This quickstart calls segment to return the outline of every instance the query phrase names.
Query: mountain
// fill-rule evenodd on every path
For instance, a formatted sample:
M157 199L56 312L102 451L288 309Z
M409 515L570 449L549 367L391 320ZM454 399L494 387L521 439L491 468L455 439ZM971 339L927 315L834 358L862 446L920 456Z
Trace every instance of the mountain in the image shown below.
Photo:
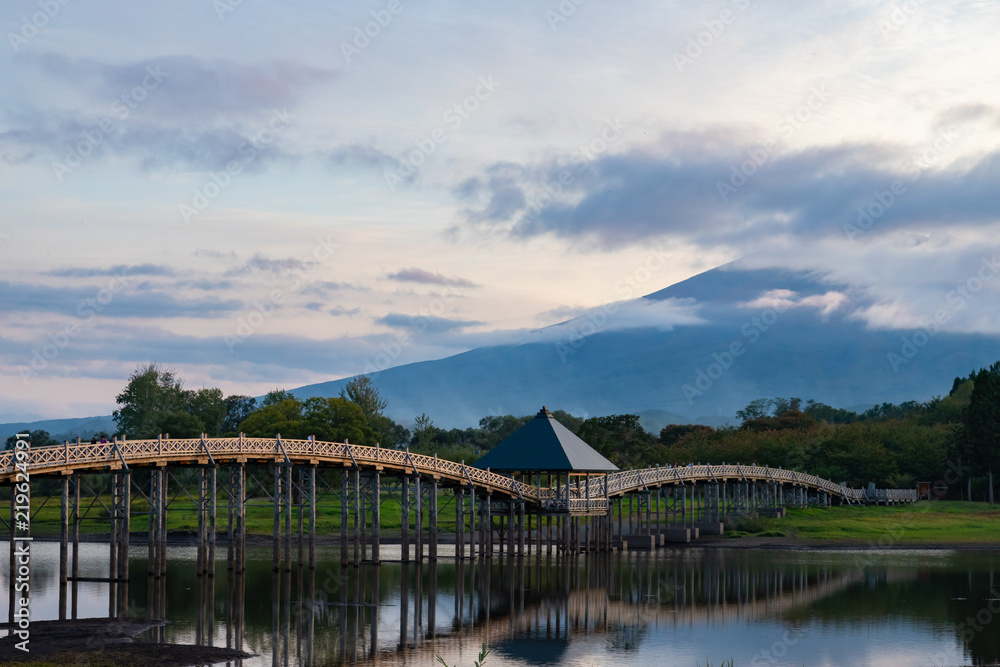
M853 314L870 304L865 294L844 285L832 285L809 273L751 269L732 263L706 272L641 298L598 308L569 321L534 331L506 344L478 348L443 359L402 365L372 376L388 405L388 415L405 423L425 412L441 427L469 426L487 414L533 414L542 405L583 416L626 412L644 414L648 425L668 420L715 424L735 421L734 413L755 398L776 396L810 398L838 407L927 399L948 392L953 379L1000 359L1000 336L940 332L929 338L923 331L870 329ZM299 387L292 392L298 397L337 396L348 379Z
M544 405L583 417L625 412L639 414L645 427L654 432L667 423L735 424L735 412L756 398L778 396L811 399L851 410L884 402L923 401L948 392L953 379L1000 360L1000 336L940 332L930 337L923 330L871 330L854 314L872 304L865 292L843 285L831 284L810 273L752 269L733 263L706 272L646 296L597 308L566 322L510 337L506 344L477 348L443 359L407 364L372 375L388 406L388 415L405 424L424 412L443 428L473 426L482 416L502 414L531 415ZM63 439L115 428L110 417L0 425L0 436L39 427ZM297 397L337 396L349 378L292 389Z
M89 440L93 435L102 431L109 433L114 433L117 427L111 415L81 418L71 418L0 424L0 443L4 442L9 436L29 431L42 430L46 431L57 440L74 440L78 437Z

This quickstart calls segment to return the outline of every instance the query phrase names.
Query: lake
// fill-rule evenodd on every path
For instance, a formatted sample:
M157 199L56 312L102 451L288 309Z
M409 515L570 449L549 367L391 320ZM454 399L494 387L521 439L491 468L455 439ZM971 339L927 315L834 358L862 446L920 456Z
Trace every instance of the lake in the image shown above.
M445 557L434 563L385 562L380 566L340 567L338 548L317 548L317 568L272 574L270 547L250 547L244 576L235 576L220 559L214 578L195 576L195 548L170 547L166 582L148 579L144 546L133 544L127 597L130 616L165 616L170 623L140 636L140 641L232 645L259 655L241 663L246 666L351 664L432 665L440 655L449 665L472 666L484 640L491 649L486 666L718 665L733 658L737 665L941 665L980 664L1000 661L1000 636L999 553L934 550L866 551L684 548L560 558L495 559L482 565ZM35 542L32 554L32 620L58 619L58 543ZM79 618L109 615L109 583L79 582L76 613ZM108 545L81 543L80 577L108 577ZM399 547L385 546L382 558L399 559Z

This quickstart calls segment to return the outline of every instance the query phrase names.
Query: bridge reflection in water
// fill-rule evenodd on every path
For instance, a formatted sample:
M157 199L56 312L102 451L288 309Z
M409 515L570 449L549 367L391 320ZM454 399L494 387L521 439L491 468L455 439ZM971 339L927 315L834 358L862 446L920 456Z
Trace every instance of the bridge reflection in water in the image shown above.
M172 576L169 592L164 577L150 577L144 591L135 590L128 613L170 619L170 625L152 630L148 640L244 648L261 656L235 665L283 665L355 664L375 659L414 660L431 665L435 656L477 651L483 641L496 653L533 663L557 661L575 637L601 633L617 644L637 644L651 627L771 621L792 626L809 615L794 613L861 582L865 575L858 569L837 570L809 564L770 564L716 551L667 558L653 554L595 554L583 557L508 559L472 563L460 560L349 566L332 565L273 572L266 562L248 561L247 570L215 578ZM195 605L184 604L180 597L189 582L195 590ZM146 564L137 561L130 566L138 575Z

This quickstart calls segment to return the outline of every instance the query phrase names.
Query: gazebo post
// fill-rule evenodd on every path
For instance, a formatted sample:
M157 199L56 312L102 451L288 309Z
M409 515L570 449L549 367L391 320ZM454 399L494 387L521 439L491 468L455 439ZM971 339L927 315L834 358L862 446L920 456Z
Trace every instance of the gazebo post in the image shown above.
M570 553L570 539L571 525L569 509L570 509L570 474L568 471L566 474L565 497L567 512L564 519L563 532L565 550L567 554Z
M548 513L545 517L545 556L552 556L552 515ZM549 473L546 477L545 483L548 488L552 489L552 473Z

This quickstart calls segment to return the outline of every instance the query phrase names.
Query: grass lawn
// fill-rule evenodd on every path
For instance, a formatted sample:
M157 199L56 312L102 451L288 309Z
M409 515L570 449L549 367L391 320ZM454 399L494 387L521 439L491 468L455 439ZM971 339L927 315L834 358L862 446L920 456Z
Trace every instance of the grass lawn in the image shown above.
M826 508L788 509L786 517L775 521L774 525L780 527L788 536L806 540L839 540L847 542L857 541L884 546L926 543L987 543L1000 545L1000 507L978 502L944 501L922 501L912 505L887 507L875 506L863 507L841 506Z
M788 509L786 517L779 519L754 518L727 522L726 536L786 537L807 541L828 541L886 546L916 544L978 543L1000 545L1000 506L960 501L923 501L912 505L881 507L836 506L828 508ZM59 534L60 511L58 500L53 498L43 505L43 498L32 498L32 533L39 536ZM192 533L198 529L194 502L181 493L171 501L168 512L168 531ZM247 504L247 534L270 535L273 529L273 505L266 499L252 499ZM383 492L381 499L381 523L383 534L391 536L400 534L402 517L399 494ZM338 500L328 497L317 504L317 534L322 535L339 535L341 515ZM87 517L81 524L81 533L109 534L108 513L104 506L110 506L110 497L102 496L101 501L93 504ZM442 533L454 532L454 510L452 493L444 491L439 497L439 528ZM131 527L132 533L148 531L148 504L142 499L133 497ZM227 511L220 495L217 510L217 531L225 532ZM0 503L0 514L10 516L6 503ZM293 507L293 533L297 525L297 517ZM83 501L81 511L86 510L90 501ZM410 524L414 523L414 512L411 506Z

